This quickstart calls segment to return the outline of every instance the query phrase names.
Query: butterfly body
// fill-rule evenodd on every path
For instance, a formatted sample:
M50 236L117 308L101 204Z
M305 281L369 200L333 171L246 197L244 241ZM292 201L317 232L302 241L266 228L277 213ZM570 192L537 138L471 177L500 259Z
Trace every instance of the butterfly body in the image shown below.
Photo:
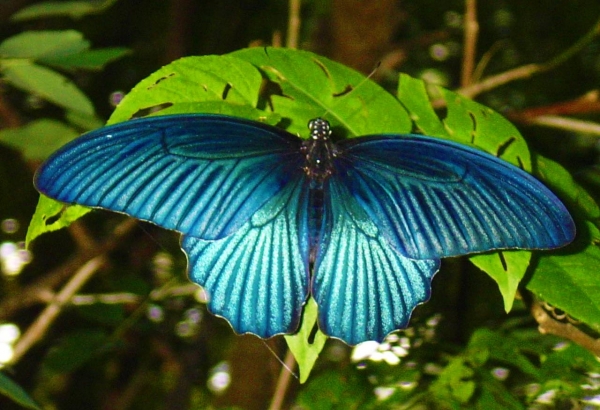
M319 327L327 334L353 344L367 340L382 340L389 332L407 326L413 307L429 298L432 278L439 268L440 258L504 248L552 249L569 243L575 235L574 223L563 204L545 186L525 172L490 155L462 145L430 137L415 135L376 135L331 142L329 124L323 118L310 121L310 138L306 141L275 127L234 117L206 114L189 114L145 118L105 127L87 134L60 149L37 171L35 183L39 191L57 200L119 211L182 233L182 247L188 257L190 278L207 289L210 311L227 319L238 333L252 333L262 337L294 332L299 325L303 304L311 293L319 307Z

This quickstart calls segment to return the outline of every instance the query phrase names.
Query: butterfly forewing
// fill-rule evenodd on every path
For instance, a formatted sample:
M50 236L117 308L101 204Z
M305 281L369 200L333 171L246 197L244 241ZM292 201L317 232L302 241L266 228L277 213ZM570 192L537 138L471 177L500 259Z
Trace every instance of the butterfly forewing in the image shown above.
M575 231L573 220L560 200L540 182L525 172L493 156L459 144L424 136L408 135L404 136L376 136L359 138L337 144L339 152L336 167L345 185L392 245L406 257L417 259L431 259L506 248L545 249L560 247L572 241Z
M64 202L104 208L125 213L198 238L215 239L225 237L240 228L253 214L282 189L292 176L301 171L303 157L299 151L301 143L299 139L281 130L255 122L214 115L177 115L173 116L145 118L99 129L83 136L62 148L38 170L35 181L38 190L48 196Z

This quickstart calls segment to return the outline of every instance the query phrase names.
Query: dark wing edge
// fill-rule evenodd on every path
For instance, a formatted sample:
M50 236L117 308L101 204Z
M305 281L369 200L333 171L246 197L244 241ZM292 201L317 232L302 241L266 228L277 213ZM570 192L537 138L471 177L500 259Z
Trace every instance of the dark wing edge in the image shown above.
M360 206L344 185L335 176L330 178L326 188L325 231L315 265L312 286L312 293L318 305L319 313L319 327L327 335L341 340L348 344L353 345L369 340L382 341L390 332L407 327L413 310L418 304L426 302L430 298L432 278L439 268L440 260L415 260L404 257L383 238L382 233Z
M340 144L336 165L342 181L391 243L405 256L416 259L432 259L500 249L553 249L570 243L575 237L575 224L566 207L549 189L528 173L489 154L455 143L430 137L409 135L405 136L372 136L359 138Z
M149 117L102 128L86 134L63 147L49 158L38 170L35 177L35 185L40 192L56 200L120 212L186 234L205 239L218 239L234 232L271 198L296 174L301 172L302 158L299 152L301 142L297 137L271 126L227 116L196 114Z
M239 335L248 333L267 338L280 334L294 333L299 328L303 306L309 294L309 265L307 219L307 184L304 178L296 178L275 196L235 233L223 239L208 241L189 236L182 236L182 247L187 256L190 279L203 287L209 296L208 309L216 315L225 318Z

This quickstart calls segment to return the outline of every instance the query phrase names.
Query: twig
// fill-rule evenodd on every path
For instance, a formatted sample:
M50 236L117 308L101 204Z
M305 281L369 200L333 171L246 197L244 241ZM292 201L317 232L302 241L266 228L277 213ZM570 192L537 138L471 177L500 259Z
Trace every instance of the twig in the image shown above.
M543 64L529 64L489 77L478 83L463 87L456 91L463 95L472 98L477 95L512 81L528 78L534 75L548 71L563 63L575 55L591 42L600 34L600 18L592 28L579 40L573 45L553 59Z
M466 0L466 9L464 27L464 48L461 75L461 87L465 87L471 84L473 79L473 73L475 65L475 59L476 49L479 27L477 19L477 5L476 0Z
M270 406L268 410L281 410L285 397L288 388L291 380L292 373L295 367L296 363L292 352L288 348L284 361L284 365L280 372L276 387L274 396Z
M595 122L588 121L552 115L541 115L525 121L528 124L536 125L553 128L582 133L585 133L600 136L600 124Z
M19 361L22 356L38 341L42 338L50 326L58 316L61 311L64 304L87 282L102 265L106 263L106 257L102 255L91 260L84 265L79 270L57 295L53 302L47 306L19 340L14 348L14 353L11 362L13 364Z
M558 321L551 317L537 300L532 303L531 311L533 316L540 326L538 328L541 334L551 334L568 339L578 344L591 352L596 356L600 356L600 339L595 339L591 336L585 333L572 324L567 322L565 323Z
M544 115L570 115L593 114L600 113L600 90L592 90L577 98L565 101L558 102L543 106L531 107L518 111L509 114L525 121Z
M54 293L53 289L73 275L82 266L91 259L110 251L117 247L118 245L133 228L137 226L137 221L130 218L118 225L111 236L95 248L87 250L82 250L74 257L34 282L24 287L19 291L6 296L0 302L0 320L8 318L21 309L29 307L41 302L48 301L45 295Z
M171 297L193 295L200 289L198 285L190 283L184 285L157 289L151 292L149 296L147 297L136 294L124 292L120 293L96 294L81 294L75 295L67 302L72 305L89 305L98 303L107 304L138 304L148 299L152 301L159 301ZM48 298L43 295L42 297Z
M482 56L476 66L472 75L471 83L475 82L479 82L482 76L493 57L501 50L506 46L506 40L501 40L494 43Z
M89 251L93 249L98 246L98 244L94 237L90 235L88 231L84 225L80 220L76 220L68 226L69 233L75 242L79 249L83 251Z
M550 67L538 64L529 64L509 70L500 74L488 77L477 83L458 89L457 92L465 96L472 98L482 93L498 87L505 84L516 80L528 78L539 73L550 69Z
M300 27L300 23L301 21L300 16L301 0L289 0L289 16L288 25L286 46L289 48L298 49L298 43Z

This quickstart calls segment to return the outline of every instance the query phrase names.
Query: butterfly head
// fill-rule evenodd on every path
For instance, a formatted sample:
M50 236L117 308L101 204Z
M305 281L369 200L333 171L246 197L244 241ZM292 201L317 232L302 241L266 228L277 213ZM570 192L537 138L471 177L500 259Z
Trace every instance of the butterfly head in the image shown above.
M310 133L310 138L313 140L325 140L330 138L331 132L331 128L329 122L321 118L316 118L309 121L308 126Z

